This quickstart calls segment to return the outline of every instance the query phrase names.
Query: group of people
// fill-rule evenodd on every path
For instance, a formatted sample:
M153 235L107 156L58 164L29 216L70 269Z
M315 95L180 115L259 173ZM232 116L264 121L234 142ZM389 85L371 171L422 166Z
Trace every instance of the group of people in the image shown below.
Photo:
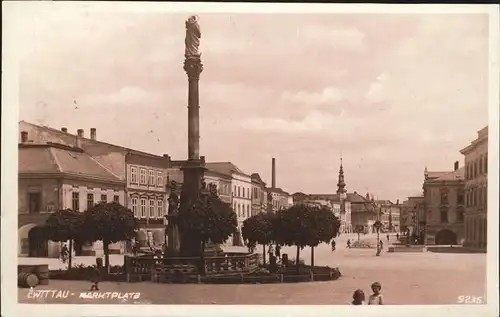
M381 292L382 287L380 283L376 282L371 285L372 292L373 293L369 296L367 305L383 305L383 298ZM350 305L364 305L365 303L366 297L365 299L365 294L362 289L358 289L354 292L353 296L353 300Z

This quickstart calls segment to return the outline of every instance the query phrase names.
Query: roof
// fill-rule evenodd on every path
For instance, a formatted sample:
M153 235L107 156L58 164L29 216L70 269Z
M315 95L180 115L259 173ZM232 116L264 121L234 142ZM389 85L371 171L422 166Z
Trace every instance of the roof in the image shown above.
M252 173L251 176L251 180L258 183L263 184L261 185L266 186L266 184L262 179L258 173Z
M242 171L234 164L230 162L209 162L211 163L206 163L205 167L210 170L227 175L231 176L234 173L250 177L250 175L248 175Z
M31 143L27 144L20 144L18 160L19 173L39 174L48 173L62 173L77 176L97 178L104 180L123 182L120 178L112 173L83 151L55 144L42 144Z
M455 171L447 172L434 172L432 178L428 176L427 177L427 181L446 181L463 180L465 176L465 167L461 167ZM431 173L433 172L429 172L429 176Z
M69 146L74 146L77 135L55 129L48 126L41 126L21 120L19 123L20 130L25 130L29 129L28 134L30 140L36 143L40 143L49 141ZM83 149L87 145L100 144L115 148L117 150L127 151L128 152L139 155L163 159L165 158L162 156L156 155L105 142L82 137L80 137Z
M488 137L488 126L487 126L477 131L477 138L471 142L471 143L461 150L460 151L461 154L466 155L472 151L478 144L486 141Z
M297 192L292 195L295 199L300 200L310 199L315 200L315 199L320 200L325 200L340 201L340 195L338 194L312 194L308 195L300 192ZM365 203L370 202L366 200L366 198L356 192L352 193L347 193L347 201L348 201L352 203Z
M390 205L394 205L394 203L393 203L389 200L375 200L374 202L379 205L383 205L385 206Z

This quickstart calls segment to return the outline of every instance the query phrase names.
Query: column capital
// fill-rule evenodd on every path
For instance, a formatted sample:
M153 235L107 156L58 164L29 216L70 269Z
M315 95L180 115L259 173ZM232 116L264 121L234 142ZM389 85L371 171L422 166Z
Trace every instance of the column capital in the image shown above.
M201 59L198 57L189 57L191 58L186 58L184 62L184 70L186 71L189 80L199 80L200 75L203 70L203 64L201 63Z

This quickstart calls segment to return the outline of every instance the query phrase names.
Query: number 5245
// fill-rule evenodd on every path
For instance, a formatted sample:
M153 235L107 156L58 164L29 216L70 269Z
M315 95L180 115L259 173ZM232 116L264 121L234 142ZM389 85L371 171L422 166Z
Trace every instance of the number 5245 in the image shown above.
M483 304L483 297L481 296L469 296L459 295L458 298L457 302L460 304Z

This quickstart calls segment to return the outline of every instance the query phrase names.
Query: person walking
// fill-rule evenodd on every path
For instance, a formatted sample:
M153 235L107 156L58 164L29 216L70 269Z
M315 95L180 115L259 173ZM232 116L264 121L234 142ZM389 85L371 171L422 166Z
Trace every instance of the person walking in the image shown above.
M346 248L351 248L351 243L350 239L348 239L346 244Z
M331 245L332 251L335 251L336 249L336 244L335 240L332 240Z
M378 282L376 282L371 285L371 288L373 292L369 297L368 305L383 305L383 300L381 292L381 288L382 288L381 284Z
M387 239L388 242L390 238L389 234L388 233L386 237Z
M61 260L63 264L65 264L69 256L69 252L68 248L65 243L62 246L60 254Z

